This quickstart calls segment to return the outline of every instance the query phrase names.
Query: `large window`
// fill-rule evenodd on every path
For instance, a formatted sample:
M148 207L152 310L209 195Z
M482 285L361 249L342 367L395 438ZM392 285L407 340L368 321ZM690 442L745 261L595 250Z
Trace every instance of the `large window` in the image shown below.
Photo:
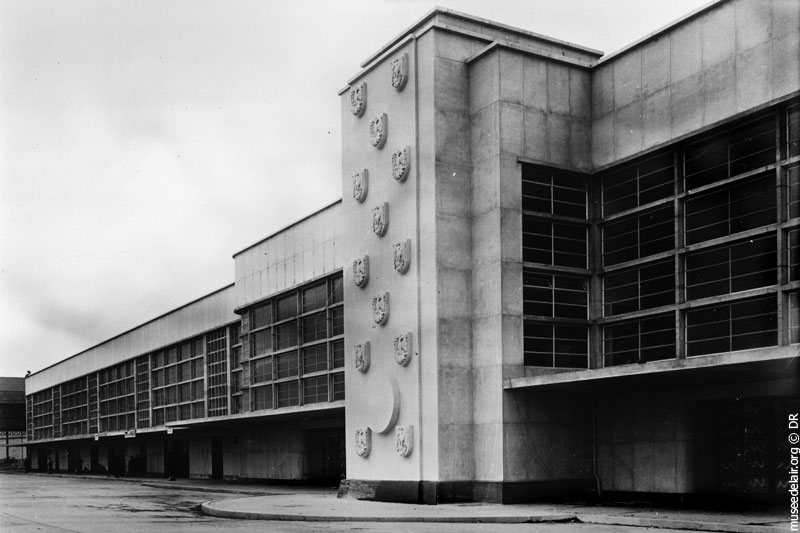
M587 219L587 197L585 180L584 176L535 165L525 165L523 169L522 196L524 210L545 214L557 215L582 219Z
M674 247L674 238L675 230L674 223L673 206L669 204L621 218L615 219L605 224L603 228L603 264L608 266L643 258L656 254L671 251Z
M204 379L205 371L204 357L207 346L203 335L152 354L150 360L153 378L153 413L154 425L206 416ZM219 351L224 349L219 345L225 340L219 338L220 332L211 335L210 348L214 350L213 360L218 364ZM214 412L222 411L222 402L215 402ZM221 380L214 388L215 395L220 394ZM219 372L218 368L214 367L215 372Z
M228 411L228 363L227 345L228 333L227 328L222 328L208 334L206 338L206 361L208 372L208 416L214 416L226 415ZM194 386L202 385L202 381L196 381Z
M742 350L760 347L777 345L777 304L775 295L771 295L692 309L687 312L687 356L692 356Z
M61 436L69 436L86 434L88 430L88 380L86 376L83 376L74 380L65 383L61 385L60 397L62 430L61 431Z
M734 177L752 170L760 168L775 162L775 130L774 115L767 114L745 124L712 136L706 136L695 142L687 145L684 151L684 168L686 189L690 190Z
M605 315L609 316L649 309L661 306L675 304L675 276L674 261L671 257L667 259L647 264L630 269L610 273L605 276L603 290Z
M686 255L686 276L687 298L693 300L717 295L733 293L777 284L777 259L775 234L770 234L757 238L747 239L730 244L696 251Z
M523 260L532 263L579 268L587 268L587 231L586 226L563 223L555 223L524 217L523 222Z
M604 353L606 366L637 363L674 358L676 354L675 345L675 321L674 314L665 314L637 320L619 322L604 327Z
M607 216L639 207L660 200L670 197L674 194L674 159L672 151L658 155L613 171L605 175L602 182L603 198L603 215Z
M251 409L256 410L277 408L342 399L343 387L337 384L343 383L344 351L344 320L342 274L337 274L281 295L250 310L246 316L251 327L247 335L250 348L250 359ZM241 389L241 379L235 379L237 395ZM269 401L264 397L269 390Z
M134 361L127 361L99 372L99 401L100 431L104 432L136 429L136 404L134 376Z
M524 346L524 360L526 365L550 367L588 368L588 309L589 287L588 254L589 206L586 175L535 165L523 164L522 169L522 237L524 269L523 278Z
M688 245L776 223L776 206L775 179L773 173L706 193L698 196L691 196L686 203L686 239Z
M567 324L550 323L526 320L524 324L524 365L536 366L574 368L587 368L588 362L588 331L586 326Z
M524 362L527 366L596 367L641 363L800 342L800 160L800 104L796 101L773 108L587 177L522 163L522 221Z

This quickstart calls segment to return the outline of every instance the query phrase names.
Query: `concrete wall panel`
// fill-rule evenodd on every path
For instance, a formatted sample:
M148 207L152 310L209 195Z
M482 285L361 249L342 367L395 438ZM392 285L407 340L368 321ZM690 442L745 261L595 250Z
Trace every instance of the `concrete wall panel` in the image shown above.
M211 330L238 320L238 316L232 311L235 307L235 288L231 285L150 321L138 327L36 373L26 378L26 394L30 394L85 374L109 367L121 362Z
M800 19L800 4L787 0L736 0L716 4L704 12L660 33L651 39L600 62L592 71L592 167L603 167L727 119L735 113L744 112L800 90L800 30L796 21ZM638 83L645 101L639 112L633 104L638 99Z

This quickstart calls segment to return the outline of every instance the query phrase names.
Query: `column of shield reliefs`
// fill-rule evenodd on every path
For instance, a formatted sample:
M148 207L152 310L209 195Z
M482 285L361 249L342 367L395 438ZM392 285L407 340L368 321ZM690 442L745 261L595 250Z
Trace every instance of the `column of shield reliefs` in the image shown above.
M411 149L408 144L391 153L391 173L394 180L402 186L409 174L411 163ZM394 361L402 368L408 366L412 353L412 336L411 331L393 337ZM369 135L372 146L379 150L383 148L387 140L388 120L386 113L381 113L369 122ZM404 53L391 61L391 84L397 92L403 91L408 79L408 54ZM395 270L401 275L407 274L411 260L411 239L405 239L392 245ZM383 291L371 298L372 320L376 326L385 326L389 317L389 291ZM372 229L378 238L385 237L389 222L389 202L382 202L372 208ZM412 454L413 447L413 425L395 426L396 452L405 458ZM369 279L369 255L363 255L353 260L352 264L354 285L362 289L366 287ZM367 103L367 85L365 81L351 88L351 112L358 117L363 116ZM357 455L365 459L369 457L371 449L372 429L368 427L357 427L355 433L355 444ZM370 344L368 340L354 345L354 358L356 369L363 373L369 372L370 360ZM352 176L353 196L357 202L363 203L368 193L368 169L364 169ZM384 432L388 432L394 425L393 419Z

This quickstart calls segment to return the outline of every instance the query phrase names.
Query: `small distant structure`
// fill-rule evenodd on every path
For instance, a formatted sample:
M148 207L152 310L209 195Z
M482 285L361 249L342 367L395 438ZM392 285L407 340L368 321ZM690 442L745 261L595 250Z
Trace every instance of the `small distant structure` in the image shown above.
M0 465L16 465L21 467L25 457L24 439L25 435L25 389L24 378L19 377L0 377Z

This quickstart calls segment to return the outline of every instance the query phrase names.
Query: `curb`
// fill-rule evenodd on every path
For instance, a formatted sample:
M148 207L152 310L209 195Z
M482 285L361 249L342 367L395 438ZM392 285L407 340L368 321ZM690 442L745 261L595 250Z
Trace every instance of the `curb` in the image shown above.
M272 496L279 495L276 493L263 492L255 491L251 491L240 489L218 488L186 485L178 485L169 483L157 482L143 482L139 485L146 487L164 489L168 489L199 492L210 493L218 493L242 495L253 496Z
M713 522L707 522L662 518L636 517L609 515L578 515L579 522L603 525L613 525L697 531L733 533L775 533L784 530L778 526L771 526Z
M778 527L756 525L693 521L676 519L637 517L610 515L555 514L547 515L511 516L507 515L481 516L446 515L425 517L415 516L368 516L308 515L229 510L216 508L213 501L201 504L201 513L221 518L252 520L320 522L383 522L406 523L488 523L506 524L529 523L577 523L626 526L696 531L730 533L774 533L782 530Z
M455 516L457 515L424 517L416 516L352 516L330 515L302 515L229 510L214 508L212 502L208 502L201 505L201 512L210 516L235 519L281 521L328 522L371 522L418 523L422 522L433 523L560 523L579 522L578 518L571 514L562 514L527 516Z

